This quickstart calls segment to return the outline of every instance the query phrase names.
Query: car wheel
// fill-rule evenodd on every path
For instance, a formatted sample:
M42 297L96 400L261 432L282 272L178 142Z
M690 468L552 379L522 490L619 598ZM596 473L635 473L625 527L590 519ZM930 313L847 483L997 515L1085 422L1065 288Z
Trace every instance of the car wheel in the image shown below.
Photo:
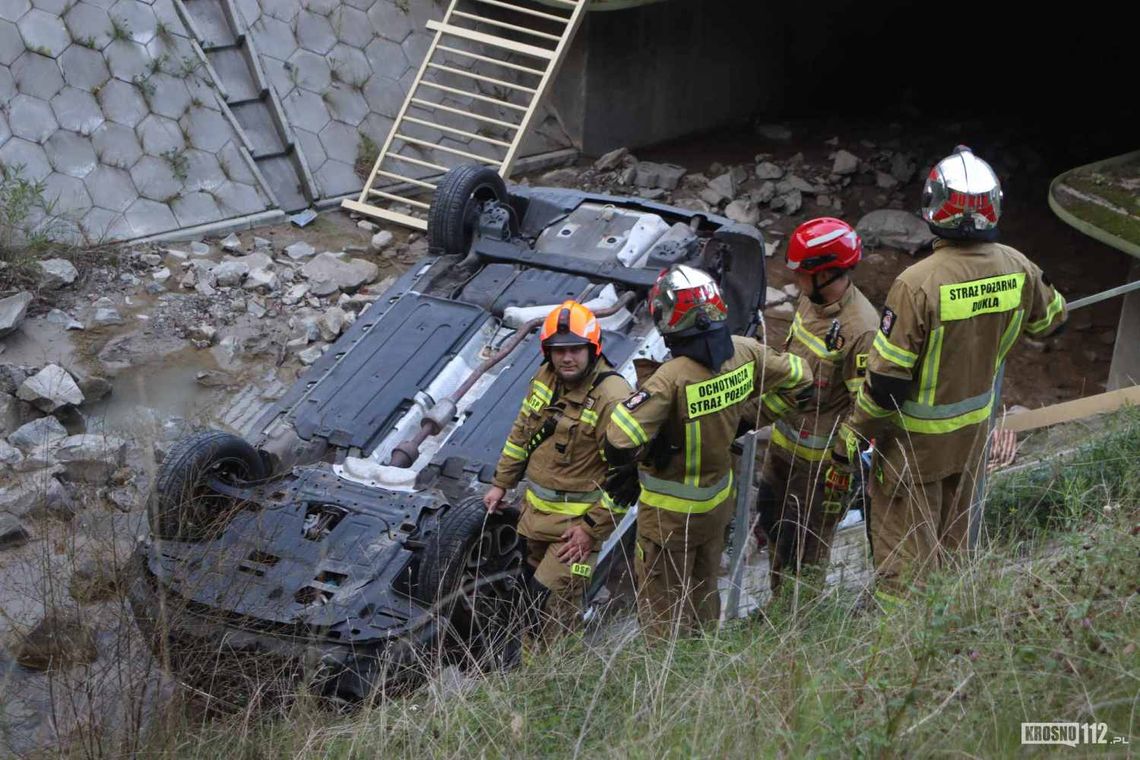
M459 652L461 661L469 665L507 667L517 658L522 629L518 613L519 589L518 582L523 562L523 547L511 518L502 514L487 514L479 497L448 508L437 529L427 540L427 546L420 564L417 583L421 598L435 604L449 655Z
M209 483L214 479L236 485L265 478L268 474L265 464L253 446L238 436L218 431L204 431L182 439L170 450L159 470L149 506L151 530L156 537L172 540L199 540L210 534L234 511L236 506L233 497L217 492Z
M463 165L449 171L437 187L428 214L428 235L430 247L447 255L465 255L469 250L482 206L487 202L507 200L507 192L505 182L493 169L478 165Z

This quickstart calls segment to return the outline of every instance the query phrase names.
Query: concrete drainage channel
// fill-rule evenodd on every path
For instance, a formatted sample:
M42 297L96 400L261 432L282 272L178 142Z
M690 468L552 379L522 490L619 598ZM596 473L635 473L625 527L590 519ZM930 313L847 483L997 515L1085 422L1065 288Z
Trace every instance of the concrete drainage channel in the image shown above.
M277 96L269 86L252 41L230 0L175 0L174 4L187 28L203 50L238 133L244 141L263 180L262 185L273 194L275 205L287 213L305 209L317 199L317 191Z

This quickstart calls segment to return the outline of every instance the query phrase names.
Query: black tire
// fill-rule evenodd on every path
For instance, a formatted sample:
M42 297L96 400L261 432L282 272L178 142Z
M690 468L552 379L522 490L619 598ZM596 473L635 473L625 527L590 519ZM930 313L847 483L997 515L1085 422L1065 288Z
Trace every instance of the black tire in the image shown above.
M471 164L457 167L448 172L437 187L428 214L428 236L430 248L446 255L465 255L469 250L482 205L492 201L506 201L508 196L504 181L494 170L484 166Z
M480 667L490 664L500 667L510 666L517 657L522 628L519 612L519 578L523 564L523 545L518 536L513 519L503 514L488 515L479 497L475 497L448 508L435 531L427 539L416 580L419 598L436 606L443 653L448 656L458 654L460 661Z
M254 447L238 436L218 431L203 431L182 439L173 446L159 469L149 507L152 535L169 540L200 540L215 531L237 507L231 497L213 491L208 485L209 479L216 477L235 484L264 479L268 474L266 466Z

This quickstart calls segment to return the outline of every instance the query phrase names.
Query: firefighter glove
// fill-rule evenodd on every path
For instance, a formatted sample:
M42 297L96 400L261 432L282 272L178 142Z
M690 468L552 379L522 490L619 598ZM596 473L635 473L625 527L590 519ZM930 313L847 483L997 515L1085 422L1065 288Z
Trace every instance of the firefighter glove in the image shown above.
M604 490L618 506L628 507L636 503L640 495L640 485L636 462L618 467L611 467L604 483Z

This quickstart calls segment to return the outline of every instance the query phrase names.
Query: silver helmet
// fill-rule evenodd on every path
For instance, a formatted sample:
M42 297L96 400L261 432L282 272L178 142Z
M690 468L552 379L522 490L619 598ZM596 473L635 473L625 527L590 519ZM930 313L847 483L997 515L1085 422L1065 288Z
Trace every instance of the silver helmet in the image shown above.
M649 294L649 309L658 330L663 336L684 337L695 335L711 330L727 321L728 311L716 281L706 272L687 265L678 264L661 273Z
M1000 216L1003 197L999 179L989 164L974 155L967 146L958 146L951 155L943 159L931 169L924 187L922 205L922 215L934 233L944 237L989 238L995 233Z

